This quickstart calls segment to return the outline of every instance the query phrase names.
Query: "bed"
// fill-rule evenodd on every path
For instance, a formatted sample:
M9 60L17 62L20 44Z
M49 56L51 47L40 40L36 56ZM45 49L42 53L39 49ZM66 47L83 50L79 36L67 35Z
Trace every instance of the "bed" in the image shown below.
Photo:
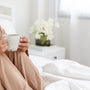
M45 90L90 90L90 67L85 66L71 60L65 60L65 59L53 61L49 59L43 57L32 55L29 56L32 61L37 68L41 75L44 80L45 84ZM13 16L13 7L10 5L6 5L8 4L1 3L0 6L0 10L4 12L0 12L0 25L5 29L6 33L10 34L12 33L16 33L14 22L16 22L13 20L15 20ZM7 11L7 13L3 13L6 11Z
M90 90L90 67L85 66L78 63L74 61L65 59L53 61L49 59L43 57L32 55L30 55L30 58L39 71L44 80L46 86L45 90Z

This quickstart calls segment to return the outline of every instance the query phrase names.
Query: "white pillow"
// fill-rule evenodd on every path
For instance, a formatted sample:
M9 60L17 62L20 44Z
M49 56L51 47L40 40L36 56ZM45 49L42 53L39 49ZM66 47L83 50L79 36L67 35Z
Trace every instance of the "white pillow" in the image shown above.
M7 34L16 34L16 31L12 22L7 20L4 20L0 19L0 24L3 29L4 29Z
M90 80L90 68L86 66L80 64L76 62L69 60L56 60L58 61L54 61L48 64L43 67L43 71L48 73L60 76L71 77L72 78L76 78Z

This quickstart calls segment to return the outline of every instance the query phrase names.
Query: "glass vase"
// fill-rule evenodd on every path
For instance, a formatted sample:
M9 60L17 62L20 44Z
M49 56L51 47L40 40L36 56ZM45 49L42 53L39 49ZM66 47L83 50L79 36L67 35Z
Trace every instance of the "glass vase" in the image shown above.
M36 39L35 42L36 45L43 46L50 46L51 45L51 41L46 39L48 38L44 36L43 35L40 39Z

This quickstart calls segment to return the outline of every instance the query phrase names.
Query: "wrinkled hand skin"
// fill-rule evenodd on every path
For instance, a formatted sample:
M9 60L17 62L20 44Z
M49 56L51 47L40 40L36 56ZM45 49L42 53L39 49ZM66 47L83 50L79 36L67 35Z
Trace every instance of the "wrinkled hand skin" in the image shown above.
M30 43L30 41L28 37L20 37L20 42L19 43L18 50L22 50L20 51L25 52L27 50L28 50Z

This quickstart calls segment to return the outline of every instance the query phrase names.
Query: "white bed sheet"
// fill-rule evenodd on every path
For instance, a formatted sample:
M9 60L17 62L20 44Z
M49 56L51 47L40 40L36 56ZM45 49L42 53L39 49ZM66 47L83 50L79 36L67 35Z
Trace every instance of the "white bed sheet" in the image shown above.
M30 58L34 65L35 65L41 74L43 71L42 67L51 62L53 62L49 59L47 59L43 57L33 55L29 55Z
M30 57L35 66L40 68L43 70L39 72L41 73L41 75L43 78L46 86L45 90L90 90L90 67L85 66L77 63L77 62L70 61L70 62L66 60L55 61L53 62L52 60L37 56L33 56L31 55ZM66 67L64 66L68 66L68 68L60 69L61 68ZM67 71L68 69L68 73ZM80 76L77 76L78 75Z
M82 80L78 79L69 78L62 76L58 76L48 73L43 72L42 74L41 74L45 82L46 86L45 90L86 90L90 90L90 81L86 80ZM64 88L63 86L64 84ZM63 89L61 89L61 88L62 88Z
M90 80L90 67L82 65L76 62L75 61L62 59L63 60L57 60L50 63L49 63L43 67L43 71L49 73L54 74L52 75L63 76L77 79L86 80Z

